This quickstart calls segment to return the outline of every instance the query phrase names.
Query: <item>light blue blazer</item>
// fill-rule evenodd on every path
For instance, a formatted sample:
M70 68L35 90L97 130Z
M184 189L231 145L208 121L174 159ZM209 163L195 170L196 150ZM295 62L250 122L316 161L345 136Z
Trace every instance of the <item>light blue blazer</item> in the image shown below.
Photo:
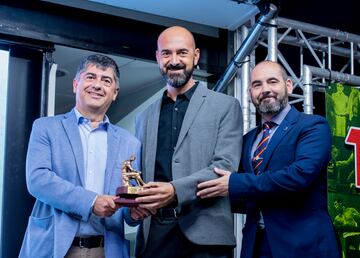
M91 205L97 193L84 189L84 164L82 146L75 113L71 112L53 117L38 118L34 123L29 142L26 164L26 178L28 190L36 199L27 227L19 257L30 257L34 258L47 257L64 257L70 247L81 221L88 221L91 210ZM108 131L108 145L104 194L114 195L117 187L121 184L121 169L122 161L135 154L137 158L135 167L139 167L140 154L140 142L128 132L114 125L109 124ZM132 221L127 208L120 208L112 217L102 219L105 229L104 240L106 257L129 257L129 242L124 237L124 220L130 225L135 225L136 221Z

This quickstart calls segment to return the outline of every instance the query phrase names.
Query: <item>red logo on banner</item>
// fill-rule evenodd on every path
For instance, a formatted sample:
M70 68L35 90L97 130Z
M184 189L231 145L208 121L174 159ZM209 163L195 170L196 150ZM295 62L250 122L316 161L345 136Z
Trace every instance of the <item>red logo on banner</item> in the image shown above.
M350 130L349 130L346 138L345 141L346 144L353 145L355 146L355 184L357 188L360 188L360 167L358 166L360 163L360 128L356 127L350 127Z

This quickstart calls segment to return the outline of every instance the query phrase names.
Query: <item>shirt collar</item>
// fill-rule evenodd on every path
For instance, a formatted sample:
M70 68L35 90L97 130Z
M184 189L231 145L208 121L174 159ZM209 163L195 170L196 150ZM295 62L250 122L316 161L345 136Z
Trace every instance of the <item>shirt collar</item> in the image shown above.
M76 107L75 106L74 110L77 120L78 125L83 124L88 124L90 123L90 119L84 116L78 111ZM109 119L105 114L104 119L101 123L100 122L98 127L102 127L107 130L108 126L110 122L109 123Z
M190 101L199 83L197 80L195 83L190 89L183 93L178 95L178 97L184 97L188 99ZM170 99L167 95L167 90L165 90L163 94L163 101L166 100Z

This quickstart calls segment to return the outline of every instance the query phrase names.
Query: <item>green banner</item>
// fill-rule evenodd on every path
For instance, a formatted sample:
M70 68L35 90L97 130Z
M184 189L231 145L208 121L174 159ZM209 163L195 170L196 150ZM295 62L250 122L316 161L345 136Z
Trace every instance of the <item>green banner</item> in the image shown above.
M333 83L326 91L326 115L332 131L333 140L332 151L332 159L329 165L328 172L329 211L339 235L342 245L344 258L360 258L360 186L359 182L360 178L357 168L358 164L356 155L360 155L360 151L355 150L360 147L360 118L360 89L337 83Z

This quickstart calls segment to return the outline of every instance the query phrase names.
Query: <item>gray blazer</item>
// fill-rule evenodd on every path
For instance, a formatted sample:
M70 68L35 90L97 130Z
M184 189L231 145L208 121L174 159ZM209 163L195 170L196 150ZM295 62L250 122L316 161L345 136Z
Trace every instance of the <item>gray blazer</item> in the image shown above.
M192 97L185 115L172 160L172 166L173 184L176 190L178 200L179 224L182 231L191 242L201 245L235 245L235 239L233 231L233 217L230 211L229 198L216 198L208 200L201 200L196 197L197 183L218 177L213 171L214 166L231 171L237 171L240 159L242 140L242 117L240 105L237 99L226 95L209 90L204 84L200 83ZM153 181L157 143L158 126L161 104L161 98L151 105L136 118L136 135L142 143L142 171L145 182ZM147 217L139 228L136 249L137 254L141 254L147 241L151 219Z
M23 258L48 257L60 258L65 256L76 234L80 221L88 222L91 210L91 205L97 193L84 189L84 163L82 146L75 113L71 112L53 117L38 118L34 123L29 142L26 165L26 179L29 192L36 198L33 210L29 220L19 257ZM104 194L114 195L117 187L121 184L121 171L122 161L133 155L140 155L140 142L126 131L109 123L108 132L108 145ZM105 229L105 257L129 257L129 243L124 237L124 218L128 224L133 224L127 208L120 208L112 217L102 219Z

